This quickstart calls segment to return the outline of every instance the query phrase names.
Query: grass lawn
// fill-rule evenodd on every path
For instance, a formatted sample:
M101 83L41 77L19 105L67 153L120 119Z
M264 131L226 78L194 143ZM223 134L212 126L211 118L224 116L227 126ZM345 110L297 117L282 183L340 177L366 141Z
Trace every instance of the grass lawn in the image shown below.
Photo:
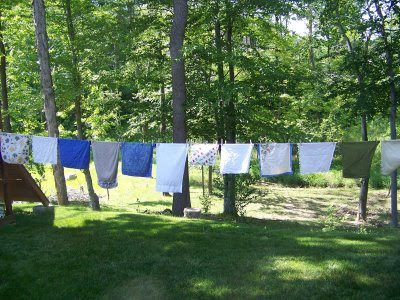
M31 213L31 205L15 204L17 225L0 227L0 299L201 299L215 298L236 299L293 298L308 299L313 298L400 299L400 231L386 227L356 227L352 223L354 217L350 212L345 223L339 221L331 214L345 207L348 211L357 209L357 190L348 188L292 189L274 185L259 186L268 190L266 198L248 207L248 215L265 219L244 218L236 221L215 216L211 219L190 220L155 214L171 206L172 199L154 191L154 180L119 176L119 188L110 191L110 201L105 197L106 192L95 186L101 197L102 212L94 212L81 204L73 204L67 207L55 206L54 213L37 216ZM381 213L386 216L388 206L386 192L377 190L370 193L370 213ZM199 197L201 193L199 170L191 170L192 204L200 208ZM81 171L66 170L78 174L78 179L68 182L69 187L79 190L84 181ZM214 198L211 212L218 213L222 211L222 200ZM53 182L49 180L42 183L47 195L53 194Z
M17 209L17 225L0 228L0 299L170 299L215 298L245 299L260 298L335 298L386 299L399 297L400 283L400 235L398 231L383 228L362 230L352 228L324 231L320 225L283 221L260 221L250 220L240 223L234 221L188 220L157 215L138 214L108 210L93 212L81 206L55 207L55 214L37 216L30 214L30 207L19 205Z

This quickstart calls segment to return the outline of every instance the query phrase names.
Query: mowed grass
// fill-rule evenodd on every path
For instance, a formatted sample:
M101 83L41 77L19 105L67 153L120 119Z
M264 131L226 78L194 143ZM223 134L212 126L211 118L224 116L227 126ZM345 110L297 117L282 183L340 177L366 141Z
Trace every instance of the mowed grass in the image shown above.
M18 203L14 206L17 218L16 225L0 227L0 299L266 299L285 299L289 298L310 299L330 298L373 299L400 299L400 231L384 226L379 228L349 225L333 218L328 222L323 220L335 209L357 210L357 188L289 188L266 182L259 186L267 192L264 198L250 205L247 210L248 218L233 220L218 215L222 210L222 199L213 196L211 212L217 215L197 220L188 220L159 214L166 208L171 208L173 197L165 197L155 191L155 179L135 178L119 174L119 188L110 190L110 200L107 200L106 191L95 185L96 192L101 196L102 212L92 212L85 203L73 203L67 207L54 206L54 213L32 215L32 205ZM370 190L370 214L381 211L387 223L388 200L386 191ZM199 168L190 168L192 206L201 207L201 173ZM76 173L78 178L67 183L69 188L86 191L84 176L80 171L67 169L65 173ZM54 193L54 185L49 168L42 188L48 196ZM97 182L93 165L91 170L94 182ZM346 220L353 222L355 217L351 213Z
M56 207L54 214L32 215L30 205L17 205L17 225L0 228L0 299L204 299L219 298L230 299L297 298L301 299L320 298L393 299L399 297L400 281L400 236L398 231L387 228L360 230L356 228L338 229L326 232L319 225L282 221L257 221L248 219L244 223L231 220L188 220L157 215L138 214L108 210L94 212L82 206Z

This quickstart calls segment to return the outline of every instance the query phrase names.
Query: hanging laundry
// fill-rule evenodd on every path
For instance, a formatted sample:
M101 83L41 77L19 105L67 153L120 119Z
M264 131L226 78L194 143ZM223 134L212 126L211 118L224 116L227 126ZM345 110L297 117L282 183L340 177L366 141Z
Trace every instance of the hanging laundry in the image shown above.
M153 146L153 144L135 143L126 143L128 142L122 144L122 174L131 176L144 177L151 177L152 175Z
M371 164L374 153L379 142L375 141L370 141L368 142L343 142L341 145L343 165L343 177L348 178L365 178L369 176L370 172Z
M47 164L53 164L53 165L57 164L57 157L58 153L57 148L58 143L57 138L53 137L37 136L32 136L32 154L34 163Z
M220 174L239 174L248 173L250 164L251 155L253 147L253 144L223 144L221 147L221 153Z
M382 141L381 144L381 173L384 175L389 175L400 167L400 140L390 140L386 141Z
M6 163L13 164L23 164L28 163L29 159L29 137L25 135L16 134L8 133L1 133L1 152L2 158Z
M292 167L292 145L289 143L270 143L266 144L259 144L258 150L258 154L260 169L260 174L262 177L266 177L282 175L287 174L293 174Z
M321 142L319 143L298 143L299 152L300 174L308 174L322 172L329 172L331 164L336 145L336 143L332 142Z
M120 144L117 142L106 142L92 141L91 144L92 145L93 157L94 162L99 186L106 189L110 189L114 188L118 186L117 178L119 157L119 150Z
M216 161L219 145L217 144L195 144L190 146L190 159L189 157L190 164L195 165L199 165L214 166Z
M78 169L88 169L90 160L90 142L85 140L62 139L58 139L58 146L60 161L62 166L64 167Z
M188 144L178 144L163 143L157 144L156 157L157 162L156 179L156 191L161 192L182 193L182 186L183 178L187 156Z

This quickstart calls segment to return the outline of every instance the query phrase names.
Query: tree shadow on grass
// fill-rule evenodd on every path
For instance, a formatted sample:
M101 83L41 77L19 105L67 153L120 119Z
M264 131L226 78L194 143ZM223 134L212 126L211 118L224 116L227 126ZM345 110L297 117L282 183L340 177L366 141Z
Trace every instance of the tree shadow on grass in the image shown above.
M392 298L398 296L400 273L400 237L398 232L381 230L367 234L345 231L322 232L319 226L289 222L259 221L249 224L232 221L187 220L159 216L104 212L80 219L79 224L52 226L52 216L18 215L17 225L0 231L2 242L0 246L0 274L7 274L0 282L0 298L7 299L24 298L79 299L150 299L198 299L223 298L228 299L299 298Z

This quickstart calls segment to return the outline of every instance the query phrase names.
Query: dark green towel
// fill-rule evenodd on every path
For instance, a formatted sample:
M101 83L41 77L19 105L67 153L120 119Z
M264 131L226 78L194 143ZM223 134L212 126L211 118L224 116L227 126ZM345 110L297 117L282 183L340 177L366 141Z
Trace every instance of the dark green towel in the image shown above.
M343 142L341 145L343 164L343 177L348 178L365 178L369 176L370 172L371 164L374 153L379 142L375 141L371 141L369 142Z

